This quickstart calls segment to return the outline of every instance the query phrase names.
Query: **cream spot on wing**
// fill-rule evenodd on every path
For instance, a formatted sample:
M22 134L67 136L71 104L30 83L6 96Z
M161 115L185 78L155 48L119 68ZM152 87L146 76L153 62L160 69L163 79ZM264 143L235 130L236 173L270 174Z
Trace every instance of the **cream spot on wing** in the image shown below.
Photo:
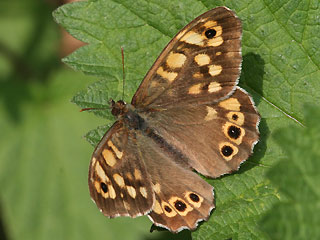
M163 67L159 67L157 71L157 74L171 82L174 81L178 74L179 73L173 72L168 72L163 69Z
M158 200L155 200L155 203L153 207L153 211L157 214L159 214L163 213L163 211Z
M120 194L121 198L125 197L124 196L123 193Z
M199 54L195 56L194 59L196 63L200 66L208 65L210 62L210 57L206 54Z
M106 149L105 148L102 152L103 157L106 163L111 167L113 167L116 163L116 159L112 152L110 150Z
M95 188L98 193L101 193L101 187L99 182L97 181L95 181L94 184Z
M240 126L242 126L244 123L244 114L240 112L228 112L227 115L227 117L229 121L234 123Z
M216 76L220 74L222 70L222 66L220 65L210 65L209 68L209 74L212 76Z
M100 179L104 182L108 182L110 181L102 167L98 161L95 168L95 170Z
M131 186L127 186L127 190L129 194L132 198L135 198L136 196L136 192L135 188Z
M220 52L216 52L216 56L219 56L223 53L219 51Z
M217 116L217 111L213 108L209 106L207 106L207 114L205 118L205 121L209 121L215 119Z
M198 84L196 84L190 87L189 90L189 94L197 94L201 93L202 84L200 83Z
M95 157L92 157L91 164L91 168L95 168L95 165L97 161ZM91 183L92 182L94 182L94 178L93 177L94 171L91 171L90 176Z
M222 156L226 161L230 161L233 157L233 156L237 154L239 150L238 149L237 147L232 144L228 142L223 142L219 144L220 153ZM232 153L227 155L222 154L224 147L230 147L232 149Z
M148 196L147 191L145 187L140 187L140 191L141 195L145 198L147 198L147 194Z
M220 84L220 83L213 81L215 82L211 82L208 87L208 91L211 93L216 92L221 90L222 88Z
M112 148L112 149L116 155L118 159L121 159L123 155L123 152L119 151L119 149L112 143L113 142L109 140L108 142L108 146Z
M125 187L125 185L123 177L118 174L114 174L113 177L116 183L121 187Z
M186 60L186 56L184 54L178 53L170 53L167 59L167 65L171 68L178 68L182 67Z
M190 31L186 33L180 40L189 44L197 45L199 46L203 46L204 44L203 39L204 41L204 37L201 35L195 32L191 31Z
M130 206L128 202L124 201L123 202L124 206L126 210L130 210Z
M110 198L115 199L116 197L116 193L112 185L109 184L108 186L109 194Z
M202 74L198 72L194 73L193 76L195 78L199 78L203 77L203 74Z
M96 162L96 158L94 157L92 157L91 166L93 167L94 166Z
M216 31L216 33L215 37L218 37L222 35L222 28L220 25L212 28Z
M232 58L237 58L241 57L239 52L228 52L224 54L227 56L225 57Z
M159 194L161 190L161 187L159 183L157 183L153 185L153 189L155 192L155 193Z
M206 28L211 28L217 25L217 22L215 21L214 21L211 20L206 22L202 25Z
M230 98L228 99L227 99L219 103L219 106L227 110L236 111L240 111L240 106L241 106L239 102L236 98Z
M134 175L136 180L142 180L142 176L140 171L137 169L134 170Z
M219 37L215 37L209 40L208 39L207 45L210 46L214 47L219 46L223 43L223 39L220 35Z

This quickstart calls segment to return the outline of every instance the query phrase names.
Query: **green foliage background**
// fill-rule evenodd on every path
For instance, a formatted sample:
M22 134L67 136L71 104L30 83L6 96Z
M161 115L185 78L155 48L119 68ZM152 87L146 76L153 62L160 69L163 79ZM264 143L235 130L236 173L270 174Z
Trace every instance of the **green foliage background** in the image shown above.
M51 14L54 7L38 0L20 1L3 0L0 4L0 118L0 205L0 239L192 239L316 239L320 237L318 227L320 212L319 142L320 66L319 48L320 44L320 4L318 0L288 1L257 0L225 1L187 0L183 1L155 0L150 1L102 0L80 2L63 6L54 12L55 20L77 38L88 44L63 60L78 72L70 70L60 65L57 52L59 41L58 26L53 22ZM94 146L113 120L107 111L94 112L98 117L91 114L78 112L79 108L69 103L69 98L80 107L106 107L109 98L120 99L122 94L122 69L120 46L124 47L126 75L125 100L129 102L135 90L160 52L176 32L195 17L212 8L225 5L235 11L243 22L243 61L240 85L252 95L262 117L260 126L261 140L255 148L253 156L242 165L238 173L209 181L215 188L217 207L209 221L201 225L199 229L191 234L187 231L174 235L164 232L149 233L150 221L145 217L135 219L123 218L109 220L101 215L90 199L87 186L87 169L93 148L81 137L87 132L86 139Z

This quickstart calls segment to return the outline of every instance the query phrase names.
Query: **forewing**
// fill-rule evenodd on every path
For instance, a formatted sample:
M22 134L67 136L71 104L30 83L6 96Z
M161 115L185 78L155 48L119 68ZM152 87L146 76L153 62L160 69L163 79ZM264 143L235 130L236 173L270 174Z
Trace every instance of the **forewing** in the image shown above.
M218 7L203 14L195 19L179 32L166 47L161 54L145 77L132 100L132 104L138 108L142 108L146 107L156 109L166 108L168 105L172 106L177 102L186 104L192 102L211 102L216 101L232 93L236 84L240 73L241 55L241 48L240 44L241 32L241 22L232 11L224 7Z
M97 206L104 215L109 217L126 216L136 217L147 214L151 210L154 200L154 195L152 189L151 180L147 171L143 160L137 149L135 134L127 129L120 120L116 122L104 136L95 150L92 157L89 169L89 175L88 179L90 194Z

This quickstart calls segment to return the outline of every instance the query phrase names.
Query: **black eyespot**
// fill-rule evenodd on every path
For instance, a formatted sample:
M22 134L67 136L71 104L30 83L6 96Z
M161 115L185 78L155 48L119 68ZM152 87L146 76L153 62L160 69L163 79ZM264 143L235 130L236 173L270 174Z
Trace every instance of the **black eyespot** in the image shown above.
M106 184L102 182L101 181L100 186L101 188L104 193L107 193L108 192L108 188Z
M212 39L214 36L215 38L216 32L214 29L210 29L205 32L205 36L210 39Z
M221 151L223 155L227 157L230 156L233 152L233 151L232 147L226 145L222 147Z
M199 196L193 193L190 193L189 195L190 199L194 202L199 202L200 199Z
M164 208L168 213L172 212L172 210L169 206L165 206L165 208Z
M237 114L233 114L232 117L232 119L236 121L238 119L238 115Z
M231 138L236 139L238 139L241 133L241 129L235 126L230 126L228 130L228 134Z
M186 204L180 201L176 201L175 204L175 208L179 211L184 211L186 208Z

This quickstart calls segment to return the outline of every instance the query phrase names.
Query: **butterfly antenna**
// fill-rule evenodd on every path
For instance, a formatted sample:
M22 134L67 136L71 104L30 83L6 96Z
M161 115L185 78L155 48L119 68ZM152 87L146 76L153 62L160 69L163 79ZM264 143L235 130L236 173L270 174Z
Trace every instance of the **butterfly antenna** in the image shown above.
M81 112L91 110L106 110L109 108L84 108L79 111Z
M121 48L122 62L123 79L123 86L122 99L124 99L125 87L125 76L124 61L124 51L122 46Z

